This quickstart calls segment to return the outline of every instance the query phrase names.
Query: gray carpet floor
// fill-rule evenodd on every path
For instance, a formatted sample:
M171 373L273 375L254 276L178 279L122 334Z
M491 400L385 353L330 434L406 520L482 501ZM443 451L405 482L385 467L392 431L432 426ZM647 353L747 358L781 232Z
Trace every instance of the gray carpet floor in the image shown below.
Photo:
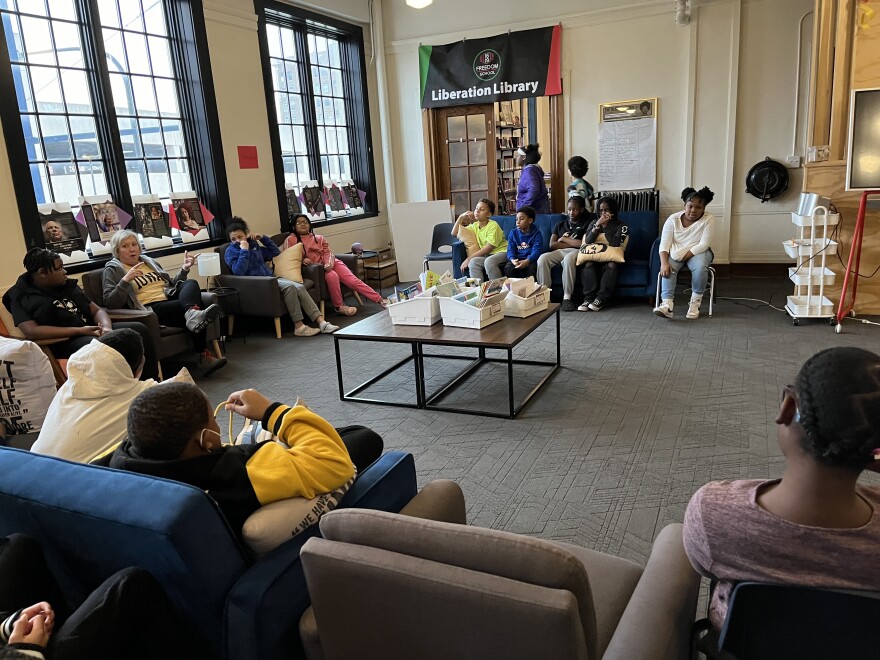
M791 381L804 360L822 348L845 345L880 351L880 327L848 321L838 336L825 320L805 320L796 328L786 314L759 303L723 300L721 296L759 298L782 308L792 285L785 279L718 279L714 317L708 318L706 302L700 320L684 320L685 294L679 294L675 320L656 318L644 301L620 301L598 313L562 313L562 367L515 420L399 408L339 401L333 341L329 335L295 338L288 326L284 340L275 340L271 320L235 321L245 335L227 341L228 367L198 382L216 404L237 388L254 387L273 399L292 403L298 397L335 425L364 424L382 434L387 449L405 450L414 454L420 485L437 478L455 479L464 491L471 524L571 542L643 563L655 536L668 522L681 521L688 499L698 487L710 480L778 477L784 464L776 444L774 419L783 386ZM343 342L342 355L347 389L361 382L409 352L406 345ZM506 402L505 373L492 365L446 399L469 405L502 409ZM553 320L548 321L517 349L517 358L551 360L555 352ZM368 392L398 401L414 400L411 370L401 370ZM430 359L426 370L429 390L462 365ZM536 369L517 369L520 394L542 374ZM379 310L370 303L355 318L330 317L332 321L345 326Z

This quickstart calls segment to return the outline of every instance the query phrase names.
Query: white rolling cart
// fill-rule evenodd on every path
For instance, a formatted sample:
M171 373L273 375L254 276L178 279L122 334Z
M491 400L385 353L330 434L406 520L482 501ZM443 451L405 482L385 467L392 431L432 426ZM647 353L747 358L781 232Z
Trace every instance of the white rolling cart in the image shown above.
M836 213L829 213L825 206L817 206L810 215L801 215L792 211L792 222L798 229L796 238L783 242L783 247L788 256L796 260L796 265L789 269L789 277L795 286L794 295L787 297L785 310L791 316L793 325L798 325L801 318L826 318L833 325L835 321L834 303L824 295L825 286L834 284L836 274L825 265L827 257L836 255L838 244L829 237L829 227L835 227L839 222L840 216Z

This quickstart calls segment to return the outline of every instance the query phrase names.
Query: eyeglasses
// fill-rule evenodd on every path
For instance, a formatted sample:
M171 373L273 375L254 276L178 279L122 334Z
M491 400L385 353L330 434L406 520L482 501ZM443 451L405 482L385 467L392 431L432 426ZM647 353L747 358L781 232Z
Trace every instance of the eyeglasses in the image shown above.
M796 402L796 407L795 414L792 421L795 423L801 423L801 415L797 404L798 400L797 393L792 385L787 385L783 387L782 398L783 400L787 394Z

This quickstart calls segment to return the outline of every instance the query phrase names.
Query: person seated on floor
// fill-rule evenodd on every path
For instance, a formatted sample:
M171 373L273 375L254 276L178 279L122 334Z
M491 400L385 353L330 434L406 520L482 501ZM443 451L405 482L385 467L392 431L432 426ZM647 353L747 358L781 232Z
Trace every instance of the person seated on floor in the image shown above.
M279 438L280 442L270 440L255 444L224 444L212 407L203 392L191 383L170 383L148 389L134 399L128 413L128 438L107 458L96 461L111 467L184 482L204 490L212 496L236 533L240 534L245 520L260 507L271 502L294 497L311 498L338 488L350 480L357 470L363 470L382 453L382 438L368 428L357 425L338 429L303 405L290 406L272 402L256 390L250 389L234 392L226 399L225 408L255 421Z
M189 273L197 258L185 251L183 263L174 279L164 270L158 262L143 254L137 234L129 230L121 230L114 234L110 242L111 251L114 256L106 265L102 274L102 284L104 303L112 308L149 309L155 313L161 325L184 328L190 333L195 351L199 354L204 376L208 375L227 365L226 357L213 355L207 347L206 328L223 313L220 306L213 303L202 311L200 286L197 281L188 279Z
M296 214L290 220L291 233L282 245L282 251L302 241L304 251L302 263L306 266L319 263L324 268L325 282L335 309L338 313L348 316L352 316L357 313L357 308L345 305L341 289L341 283L385 309L387 305L381 295L352 273L348 267L333 254L327 241L322 235L315 234L310 219L304 214Z
M154 379L138 380L144 365L143 345L140 336L129 328L122 328L102 335L74 353L67 363L68 378L53 398L40 433L30 451L80 462L88 462L119 444L127 435L127 411L132 400L141 392L158 384ZM172 381L192 382L188 372L183 369Z
M571 300L575 285L577 270L577 258L582 241L588 226L590 217L586 210L586 202L584 198L575 194L568 199L568 218L557 223L552 231L549 244L550 250L540 255L537 262L537 282L551 289L551 269L555 266L562 264L563 303L561 307L562 311L573 311L577 308Z
M68 607L58 582L49 567L41 546L37 540L21 533L0 539L0 658L74 660L153 659L186 660L205 656L206 649L194 627L174 609L162 587L148 571L134 567L122 569L111 576L75 607Z
M281 252L269 236L251 233L247 224L242 218L236 216L226 223L226 231L231 243L225 252L225 261L235 275L244 276L273 276L272 272L266 264ZM332 333L340 328L325 320L318 307L303 284L283 278L277 279L287 310L294 323L294 335L299 336L311 336L321 333ZM304 314L317 324L317 328L304 324Z
M534 209L529 206L524 206L518 209L516 216L516 227L509 233L507 251L506 255L507 261L503 267L504 275L509 278L524 278L536 275L538 260L542 252L543 240L541 233L534 225L536 214Z
M48 346L57 359L65 359L95 338L115 328L130 328L139 334L143 342L146 362L140 378L145 379L158 377L158 364L152 339L146 326L138 322L112 322L106 311L88 299L75 280L68 278L60 256L51 250L33 247L25 256L23 262L26 271L4 295L2 301L12 315L15 324L29 340L36 341L46 339L64 339Z
M778 443L786 461L782 479L722 481L709 483L697 491L686 508L683 535L685 550L696 571L717 582L710 596L709 618L717 631L724 624L729 597L736 582L748 581L830 588L880 591L880 566L875 558L880 539L880 487L857 484L863 470L880 471L880 356L856 347L841 347L824 350L807 359L791 386L785 386L776 419Z
M584 298L582 304L578 307L578 311L601 311L612 297L615 289L620 264L612 261L604 262L596 262L588 261L582 265L580 275ZM618 204L612 197L604 197L597 201L598 216L587 229L584 238L584 244L589 244L603 242L612 247L620 247L627 238L628 228L618 217Z
M491 218L495 211L495 203L488 198L480 198L473 211L467 211L459 216L454 224L451 235L457 238L461 227L469 227L473 232L479 249L473 254L464 259L460 266L462 273L468 273L470 277L483 281L501 278L502 274L501 268L506 258L507 245L503 231L499 224Z

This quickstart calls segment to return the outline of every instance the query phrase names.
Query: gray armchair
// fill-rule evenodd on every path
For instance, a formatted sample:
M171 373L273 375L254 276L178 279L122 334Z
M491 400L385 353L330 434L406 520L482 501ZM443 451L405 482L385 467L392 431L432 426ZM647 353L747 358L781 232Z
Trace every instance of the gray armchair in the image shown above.
M310 539L300 551L313 608L299 621L308 660L415 658L426 660L502 658L511 659L555 658L653 660L690 657L690 628L695 614L700 579L684 555L681 524L668 525L658 536L645 568L625 560L565 543L545 541L511 533L419 519L376 511L350 509L331 512L320 520L321 538Z
M182 328L160 325L157 316L151 310L106 309L112 320L141 322L147 327L153 340L159 365L160 378L162 377L161 360L186 352L194 351L189 332ZM84 272L81 279L82 287L87 297L98 305L104 307L102 279L102 270ZM211 346L216 357L223 357L218 341L222 333L219 319L215 319L206 330L206 340ZM208 292L202 292L202 308L218 302L216 296Z
M239 294L226 312L232 315L245 315L266 318L273 318L277 338L282 338L280 318L287 315L287 310L275 277L267 276L238 276L233 274L225 260L225 252L229 244L214 249L220 256L221 273L216 279L218 286L232 288L238 290ZM325 288L322 267L318 265L303 266L303 284L324 315ZM270 237L279 247L287 237L288 232Z

